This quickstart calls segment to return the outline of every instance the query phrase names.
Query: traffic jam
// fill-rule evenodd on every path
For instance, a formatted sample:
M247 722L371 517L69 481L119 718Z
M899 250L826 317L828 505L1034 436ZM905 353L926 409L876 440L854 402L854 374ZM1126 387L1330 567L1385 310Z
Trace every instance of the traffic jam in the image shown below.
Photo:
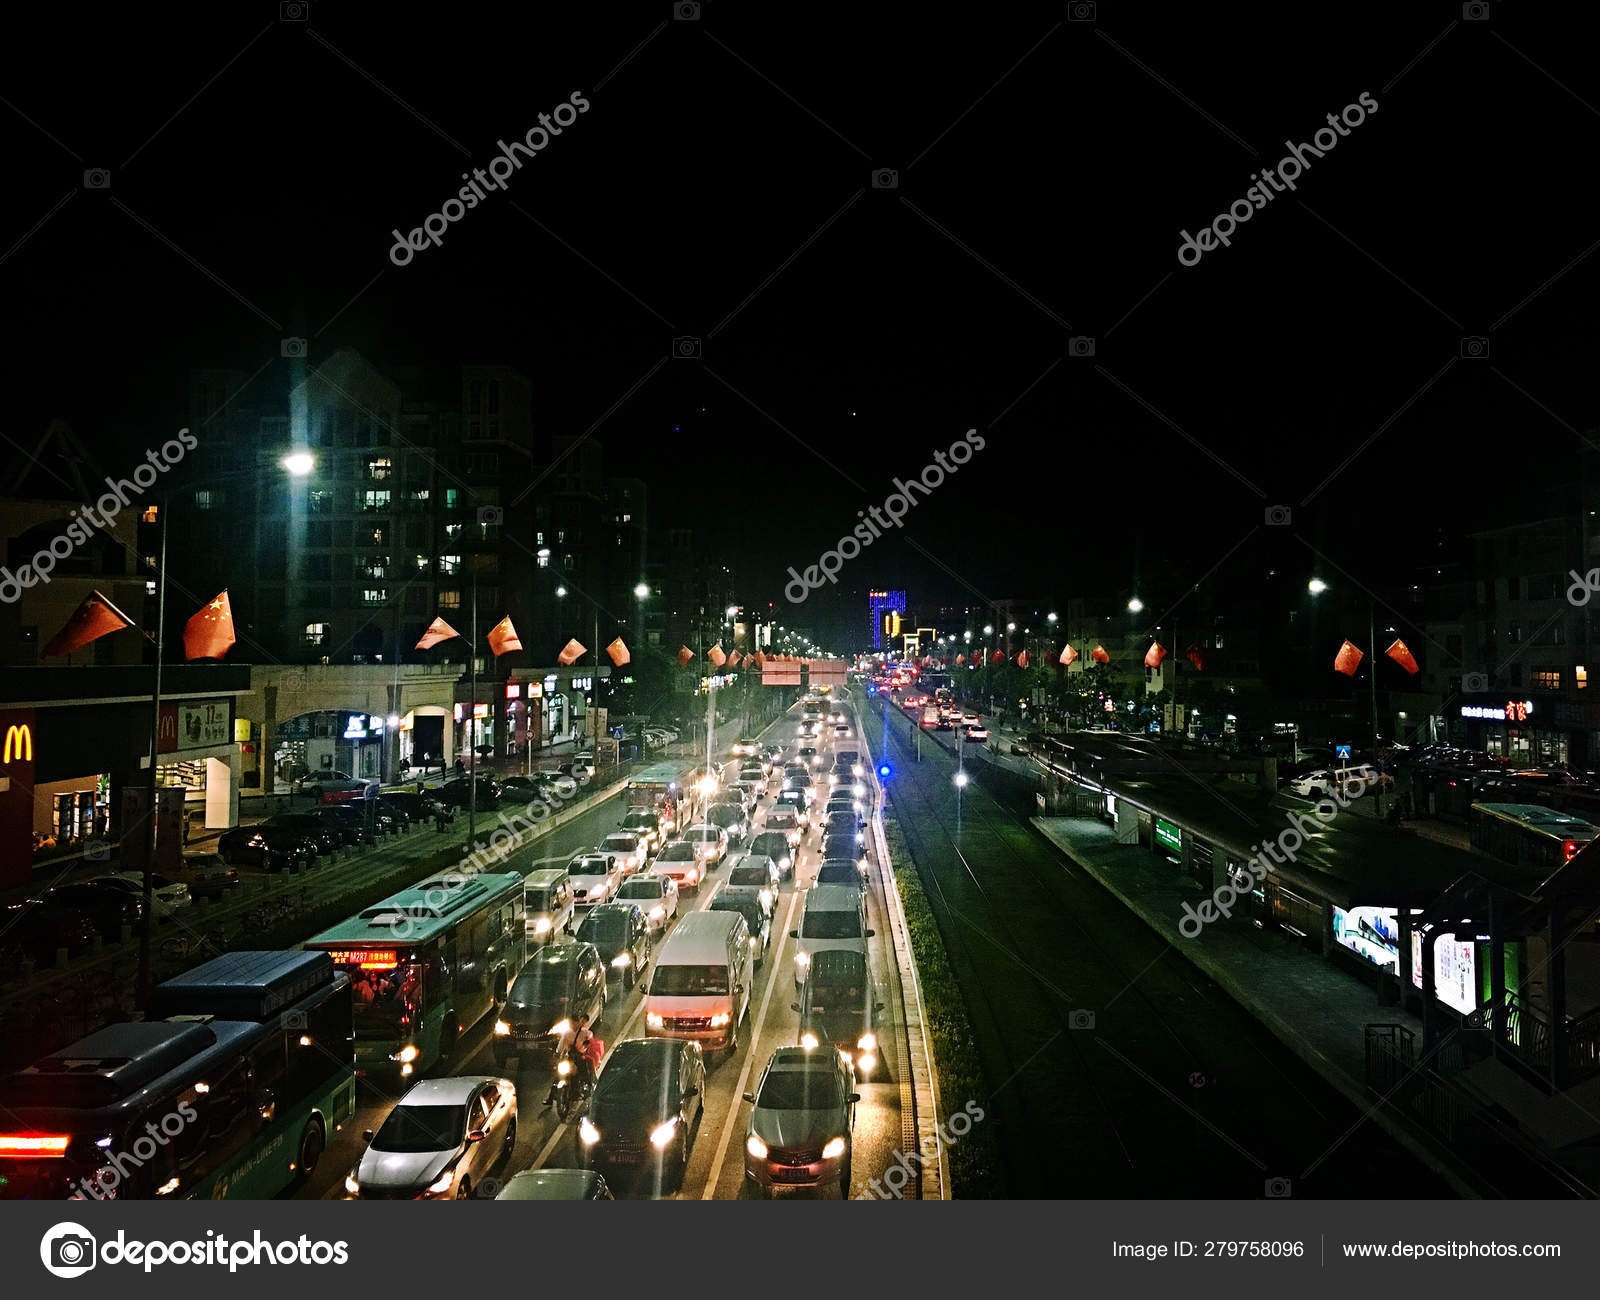
M351 973L355 988L357 1107L297 1194L306 1197L358 1199L772 1198L877 1196L901 1140L900 1081L905 1076L898 985L872 824L879 795L854 710L843 688L803 698L760 734L743 737L708 763L659 763L636 773L624 793L533 842L501 867L516 905L486 915L519 919L527 961L512 971L491 940L477 957L464 935L452 978L497 981L475 1004L457 993L443 1029L429 1028L425 982L439 978L395 946L372 942L362 917L310 940ZM499 876L475 878L494 908Z

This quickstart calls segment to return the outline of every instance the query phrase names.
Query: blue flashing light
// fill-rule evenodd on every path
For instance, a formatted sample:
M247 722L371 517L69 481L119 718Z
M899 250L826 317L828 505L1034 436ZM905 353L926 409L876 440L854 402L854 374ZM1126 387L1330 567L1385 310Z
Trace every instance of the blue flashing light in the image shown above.
M881 779L888 779L892 774L892 769L887 763L879 767L878 774Z

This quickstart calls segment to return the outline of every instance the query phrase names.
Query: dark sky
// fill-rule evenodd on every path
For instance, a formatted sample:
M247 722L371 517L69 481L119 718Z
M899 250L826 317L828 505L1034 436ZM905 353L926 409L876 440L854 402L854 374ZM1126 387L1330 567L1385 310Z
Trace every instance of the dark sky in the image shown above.
M183 422L183 379L191 365L236 365L281 388L280 336L308 335L312 363L347 345L385 366L503 360L534 377L541 429L601 437L609 470L651 480L659 523L689 523L723 540L756 598L777 597L789 564L804 570L870 506L973 426L986 450L840 575L852 617L869 585L951 600L1252 580L1229 548L1323 548L1372 584L1427 533L1515 518L1575 478L1580 434L1591 427L1599 265L1591 164L1600 130L1592 35L1561 12L1494 5L1487 21L1465 19L1462 5L1100 7L1095 22L1068 22L1062 3L983 7L702 5L700 21L675 21L672 2L528 7L310 3L310 22L280 22L276 0L194 9L163 5L31 13L36 27L4 52L0 132L9 162L0 272L9 439L30 445L47 418L64 415L113 467L128 444ZM390 229L416 227L498 150L575 91L591 110L404 269L389 263ZM1193 269L1178 265L1179 230L1197 231L1364 91L1379 108ZM677 335L703 338L702 361L665 360ZM837 612L830 592L794 619L827 628ZM1291 506L1289 529L1262 533L1266 506ZM1482 335L1488 358L1462 358L1462 337ZM109 191L83 188L92 167L111 169ZM898 189L871 188L878 167L898 170ZM1093 357L1069 356L1070 336L1095 339Z

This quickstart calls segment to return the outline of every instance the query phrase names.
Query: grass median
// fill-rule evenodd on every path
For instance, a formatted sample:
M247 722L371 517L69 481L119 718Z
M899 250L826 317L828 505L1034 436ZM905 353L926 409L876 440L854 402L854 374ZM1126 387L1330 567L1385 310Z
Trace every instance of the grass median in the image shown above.
M966 1100L985 1101L991 1093L980 1062L963 994L952 970L937 923L915 869L892 872L907 921L909 939L918 975L939 1082L940 1104L951 1110L959 1110ZM1006 1195L993 1125L979 1123L963 1138L946 1142L946 1157L952 1185L947 1195L967 1199L995 1199ZM891 862L908 864L912 862L896 819L885 817L884 830ZM936 1116L942 1133L945 1116Z

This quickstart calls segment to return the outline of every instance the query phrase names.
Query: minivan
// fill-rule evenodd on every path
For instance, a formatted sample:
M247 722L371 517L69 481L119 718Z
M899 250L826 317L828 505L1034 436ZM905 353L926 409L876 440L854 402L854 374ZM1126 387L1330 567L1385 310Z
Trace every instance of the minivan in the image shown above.
M790 934L798 940L795 962L795 985L798 992L808 973L812 955L819 951L841 948L859 952L864 959L867 955L867 940L874 936L874 931L866 927L866 896L864 891L844 885L817 885L807 893L801 926Z
M525 878L526 935L529 940L542 944L558 933L571 932L574 916L574 898L569 874L565 868L537 870Z
M648 1036L690 1039L700 1042L706 1050L736 1050L740 1026L747 1013L753 980L750 935L744 916L736 911L696 911L683 918L658 952L644 1000Z

